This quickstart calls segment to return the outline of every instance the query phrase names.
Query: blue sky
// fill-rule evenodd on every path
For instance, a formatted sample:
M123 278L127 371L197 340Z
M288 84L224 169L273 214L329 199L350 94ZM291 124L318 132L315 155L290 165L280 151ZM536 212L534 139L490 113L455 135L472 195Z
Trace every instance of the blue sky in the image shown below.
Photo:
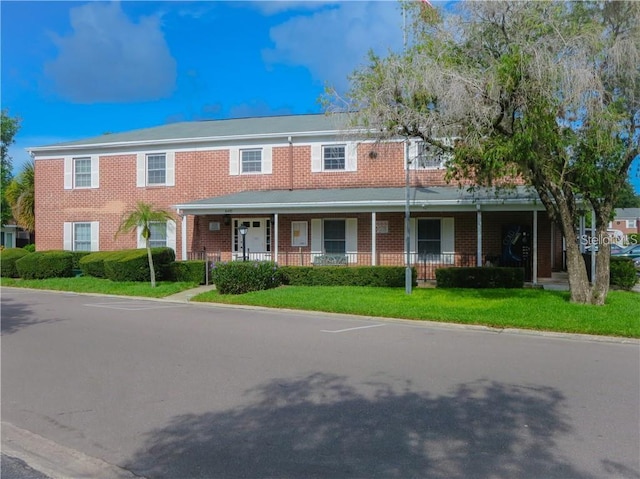
M11 150L15 170L29 157L23 148L164 124L168 122L278 114L318 113L322 111L318 101L327 83L343 90L348 86L347 76L360 64L364 64L369 48L381 53L402 47L402 15L396 1L344 1L340 2L278 1L189 1L171 2L137 1L107 2L1 1L2 61L2 107L22 119L22 127Z
M366 63L367 52L371 49L381 54L402 48L402 17L398 1L371 1L121 1L117 2L79 1L0 1L1 29L1 104L12 115L22 118L22 126L10 151L16 172L29 157L24 148L181 121L284 114L318 113L322 111L318 100L327 84L343 91L348 87L348 75L358 66ZM632 181L640 193L640 160L632 168Z

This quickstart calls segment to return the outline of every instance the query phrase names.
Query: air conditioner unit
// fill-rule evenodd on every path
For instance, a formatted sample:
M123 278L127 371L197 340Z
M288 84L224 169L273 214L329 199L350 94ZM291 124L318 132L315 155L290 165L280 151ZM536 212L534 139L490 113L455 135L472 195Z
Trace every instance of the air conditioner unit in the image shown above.
M210 223L209 221L209 231L220 231L220 222L211 221Z

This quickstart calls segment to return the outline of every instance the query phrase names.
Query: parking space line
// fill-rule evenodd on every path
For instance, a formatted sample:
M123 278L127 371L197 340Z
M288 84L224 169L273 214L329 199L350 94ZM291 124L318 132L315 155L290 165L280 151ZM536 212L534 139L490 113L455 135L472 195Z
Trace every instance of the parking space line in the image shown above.
M357 330L366 329L384 326L387 326L387 324L373 324L375 325L370 325L350 328L338 330L321 330L321 332L328 333L339 333L352 331Z

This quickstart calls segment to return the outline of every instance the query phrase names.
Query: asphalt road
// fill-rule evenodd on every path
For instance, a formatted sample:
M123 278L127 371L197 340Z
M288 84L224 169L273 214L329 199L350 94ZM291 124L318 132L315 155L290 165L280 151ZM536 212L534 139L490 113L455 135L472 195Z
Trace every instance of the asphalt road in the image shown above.
M640 478L640 344L636 341L535 334L309 313L263 310L2 288L2 404L3 450L22 452L27 463L55 478L56 457L95 471L82 477L211 478L536 478ZM49 458L48 470L36 467Z

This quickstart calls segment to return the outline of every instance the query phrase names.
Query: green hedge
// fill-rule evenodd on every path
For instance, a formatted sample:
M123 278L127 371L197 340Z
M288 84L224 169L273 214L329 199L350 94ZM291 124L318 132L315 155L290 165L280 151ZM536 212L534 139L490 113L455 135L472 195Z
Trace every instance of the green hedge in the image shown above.
M198 284L204 284L206 280L206 262L202 260L189 260L187 261L172 262L171 267L171 280L178 282L192 282Z
M104 272L107 279L120 282L133 281L150 281L150 272L147 251L146 249L137 249L135 250L127 250L121 251L116 254L108 256L103 259L104 265ZM175 254L172 248L165 247L151 249L155 273L155 279L158 281L171 279L171 265L175 260Z
M104 262L107 258L120 256L121 251L101 251L99 252L94 252L82 257L79 261L79 267L82 271L84 275L100 278L106 278L106 275L104 267Z
M25 256L31 254L30 252L22 248L8 248L0 251L0 276L5 277L10 277L15 278L19 277L18 271L16 265L16 261Z
M280 268L284 284L299 286L363 286L386 287L405 287L405 267L381 266L335 267L300 267L288 266ZM412 268L412 282L413 286L417 285L417 274L415 268Z
M61 277L73 277L73 256L71 252L65 251L46 251L30 253L16 261L16 266L20 277L24 279L41 279Z
M453 267L451 268L442 268L436 269L436 277L437 287L444 288L522 288L524 285L524 268L502 267Z
M638 280L637 273L632 259L623 257L613 257L612 255L610 263L610 284L628 290L632 289Z
M234 261L226 263L214 263L211 270L211 280L220 294L243 294L252 291L264 290L274 288L282 284L282 279L279 268L275 263L267 261L253 261L249 262Z

